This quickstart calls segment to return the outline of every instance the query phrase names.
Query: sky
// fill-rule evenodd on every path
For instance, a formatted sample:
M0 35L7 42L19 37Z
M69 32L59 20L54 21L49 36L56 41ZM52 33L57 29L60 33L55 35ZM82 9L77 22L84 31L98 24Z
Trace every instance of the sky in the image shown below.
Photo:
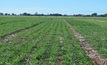
M14 13L19 14L25 12L34 14L34 13L38 12L39 13L43 13L45 14L54 13L69 14L69 15L74 14L88 14L95 13L95 12L99 14L102 14L107 13L107 0L0 0L0 12L5 13Z

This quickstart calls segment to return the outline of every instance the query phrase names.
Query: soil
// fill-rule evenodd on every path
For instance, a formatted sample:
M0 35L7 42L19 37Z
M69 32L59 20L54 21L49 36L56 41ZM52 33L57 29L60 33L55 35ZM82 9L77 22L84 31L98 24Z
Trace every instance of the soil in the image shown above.
M58 53L58 57L59 56L57 61L58 63L58 65L64 65L62 64L63 62L63 55L64 55L62 51L63 38L61 33L60 38L60 42L59 46L60 52Z
M77 39L79 41L80 45L85 51L86 53L92 61L94 65L107 65L107 62L105 58L101 57L101 56L96 50L95 51L93 47L92 49L92 46L86 41L84 40L86 39L77 32L75 30L64 18L64 22L66 22L69 27L74 34L74 35Z
M5 35L1 37L0 38L0 42L4 41L4 40L8 41L8 39L13 37L18 34L27 30L38 25L42 23L42 22L35 24L24 29L18 30L9 34Z

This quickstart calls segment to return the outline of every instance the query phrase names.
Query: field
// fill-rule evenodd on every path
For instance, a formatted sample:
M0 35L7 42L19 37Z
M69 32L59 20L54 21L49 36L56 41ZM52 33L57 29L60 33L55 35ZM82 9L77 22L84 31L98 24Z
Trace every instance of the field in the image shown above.
M72 19L72 21L71 23L71 19L67 19L69 22L76 30L77 31L84 36L87 41L98 51L101 55L107 58L107 54L106 56L107 50L107 43L106 45L107 41L107 20L106 22L107 19L105 18L87 18L89 19L85 18L87 19L79 18L77 19Z
M81 17L32 17L23 17L19 16L18 18L17 16L11 17L13 16L9 17L8 16L6 17L0 17L0 65L93 65L93 62L87 54L83 47L81 46L79 41L78 40L74 35L73 31L71 30L67 24L67 22L79 33L85 38L85 42L86 40L92 47L94 49L104 58L107 58L107 19L105 16L104 18L98 17L85 17L87 18Z

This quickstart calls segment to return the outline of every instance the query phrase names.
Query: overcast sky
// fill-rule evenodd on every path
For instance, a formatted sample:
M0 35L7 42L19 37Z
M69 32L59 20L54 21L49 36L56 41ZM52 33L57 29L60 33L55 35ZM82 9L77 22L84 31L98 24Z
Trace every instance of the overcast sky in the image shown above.
M96 12L99 14L107 13L107 0L0 0L0 12L7 13L15 13L17 14L25 12L32 13L32 14L36 12L41 13L47 14L48 13L54 13L69 14L79 14L77 13L86 14L90 14Z

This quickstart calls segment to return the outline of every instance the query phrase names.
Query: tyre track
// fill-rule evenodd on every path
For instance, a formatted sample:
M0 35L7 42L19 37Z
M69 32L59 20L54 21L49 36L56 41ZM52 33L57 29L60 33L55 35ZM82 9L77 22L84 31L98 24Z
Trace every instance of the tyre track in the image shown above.
M107 65L107 62L105 58L101 57L101 56L97 51L93 49L91 45L86 41L85 40L83 36L82 36L77 32L75 30L65 19L63 19L64 23L65 21L69 27L74 34L75 38L76 37L79 42L81 46L85 51L86 53L92 61L94 65Z
M59 43L60 41L59 45L59 49L58 58L57 63L58 61L58 65L63 65L63 55L64 55L62 51L63 43L63 39L62 32L60 36L59 39L60 37Z
M38 23L31 26L27 27L23 29L18 30L6 35L0 37L0 42L5 41L3 40L8 40L8 39L13 37L18 34L25 31L38 25L44 22L45 21Z
M28 39L30 40L26 41L27 42L32 41L30 42L35 42L32 40L33 39L37 38L37 35L35 38L34 34L32 38L32 39ZM7 59L10 60L12 59L13 61L12 57L14 56L12 56ZM14 54L12 55L17 54L16 56L18 56L18 54L16 53L12 53ZM34 48L33 46L31 50L34 50L35 46ZM40 39L42 39L45 37L43 36L44 37ZM22 59L20 62L23 61ZM45 23L44 27L46 25ZM27 52L30 53L32 52ZM21 51L20 49L19 51ZM21 55L20 53L19 55ZM10 62L9 60L8 62ZM43 27L42 26L42 28L43 28ZM36 47L36 44L35 45ZM25 46L25 45L24 44L24 46ZM16 46L15 45L15 47L16 47ZM23 46L22 45L22 47L23 47ZM27 62L27 59L26 60ZM16 62L16 61L15 60L15 62ZM5 64L5 63L4 62L4 64Z
M19 63L26 64L30 63L28 62L31 61L33 53L33 51L37 51L35 49L39 48L42 41L45 40L45 37L46 39L49 34L51 30L50 31L50 27L49 30L45 32L45 35L43 36L42 37L39 41L38 40L32 48L30 52L25 56L23 60L19 61ZM48 28L48 27L47 26L47 28Z
M56 61L56 65L63 65L64 59L63 55L64 57L63 48L64 39L63 34L63 30L61 29L64 29L60 26L63 25L62 22L59 22L59 26L58 24L59 29L57 29L58 32L56 33L60 35L57 36L59 37L58 42L59 40L58 49L57 54L58 52L57 56L58 54L58 57Z
M5 50L5 52L9 50L9 49L17 46L21 43L25 42L26 41L27 42L32 40L30 38L29 40L26 38L18 37L21 39L17 41L18 40L13 37L14 39L10 40L9 38L8 41L9 42L13 42L15 40L15 43L11 45L11 44L6 45L6 47L4 49L0 50L0 52L4 52ZM33 32L39 31L46 25L48 24L44 23L46 24ZM30 34L25 37L27 37L32 35L34 33L30 33ZM36 37L32 38L33 39ZM27 31L29 31L28 29ZM40 23L40 25L41 25L41 24ZM39 26L39 25L38 24L38 26ZM25 32L26 32L26 31L25 30ZM7 40L6 39L6 41L7 41ZM1 48L2 48L2 47L1 46ZM8 47L8 48L7 49L7 47Z

